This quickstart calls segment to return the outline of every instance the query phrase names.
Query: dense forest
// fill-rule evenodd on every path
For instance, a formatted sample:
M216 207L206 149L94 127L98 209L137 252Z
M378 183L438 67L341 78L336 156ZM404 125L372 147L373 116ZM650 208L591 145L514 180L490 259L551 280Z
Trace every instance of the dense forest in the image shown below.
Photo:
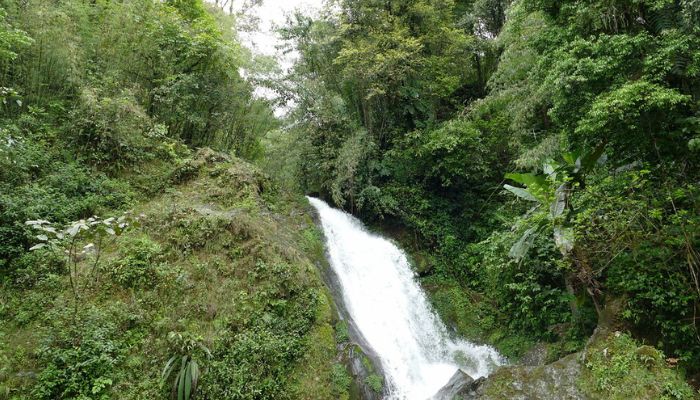
M697 399L700 379L700 0L333 0L317 16L295 13L278 32L299 59L284 77L272 72L275 67L243 46L236 32L247 16L227 13L231 3L195 0L0 0L0 399L190 399L356 399L338 351L349 340L317 268L325 263L322 240L303 195L315 195L361 218L376 231L394 238L409 252L419 280L439 315L460 337L494 346L515 364L534 347L546 347L546 363L599 346L598 338L615 332L617 359L589 357L583 390L589 398ZM260 85L276 92L276 101L254 95ZM282 118L273 113L283 103L290 111Z
M700 364L698 219L700 118L700 3L693 1L605 1L593 2L529 1L392 1L356 0L340 2L340 11L314 21L299 15L283 32L296 43L303 56L291 76L287 94L296 100L294 135L280 153L297 155L283 159L295 173L294 182L307 192L322 194L338 205L380 225L398 226L405 231L405 241L428 259L422 275L425 285L435 288L435 303L458 323L470 324L468 314L479 314L478 333L463 325L466 335L498 334L493 340L513 341L512 332L523 333L523 339L564 340L577 347L614 305L621 324L696 370ZM503 344L517 352L520 343ZM488 297L476 304L465 299ZM510 337L495 331L507 327Z

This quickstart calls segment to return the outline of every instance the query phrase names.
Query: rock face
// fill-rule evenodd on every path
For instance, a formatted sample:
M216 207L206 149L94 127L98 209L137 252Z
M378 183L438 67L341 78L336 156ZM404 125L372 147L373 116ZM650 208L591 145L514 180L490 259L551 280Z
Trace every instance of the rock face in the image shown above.
M381 400L383 397L383 393L374 389L369 385L368 380L373 374L378 376L375 364L372 361L364 352L359 345L351 344L347 349L345 362L349 366L351 374L354 379L354 384L351 390L351 399L372 400Z
M538 366L509 366L501 368L488 377L474 380L462 371L458 371L446 385L434 396L432 400L501 400L505 399L514 400L585 400L586 398L577 387L577 381L581 375L582 366L579 353L568 356L551 364Z
M523 400L582 400L586 399L577 386L577 382L580 376L582 369L580 354L576 353L561 359L551 364L539 366L513 366L501 368L487 378L475 381L462 395L461 399L468 400L496 400L500 399Z
M450 400L457 398L468 390L475 380L466 373L460 369L453 375L445 386L444 386L433 396L431 400Z
M525 366L538 366L545 365L548 355L548 348L545 344L541 343L536 345L522 356L519 362L520 365Z

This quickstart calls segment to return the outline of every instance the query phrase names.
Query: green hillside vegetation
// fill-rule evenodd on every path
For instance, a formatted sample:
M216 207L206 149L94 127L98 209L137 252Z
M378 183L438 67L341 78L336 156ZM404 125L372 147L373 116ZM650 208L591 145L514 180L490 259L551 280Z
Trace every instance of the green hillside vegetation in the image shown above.
M0 9L0 285L0 399L153 399L195 393L201 398L333 398L349 389L334 384L335 343L330 302L315 266L323 261L320 238L303 196L284 194L255 167L236 157L253 159L261 154L260 137L278 124L268 103L252 97L253 85L239 76L239 68L256 69L259 65L232 35L233 20L198 1L74 1L55 2L33 1L2 1ZM173 356L175 368L168 374L162 373ZM205 145L215 150L191 151Z
M139 224L115 238L107 237L93 255L78 253L73 280L78 289L77 299L68 286L61 244L54 249L43 248L22 257L25 268L19 268L11 275L14 284L3 299L0 356L3 360L3 388L11 398L53 399L62 398L165 398L176 376L162 382L162 371L171 356L177 357L177 374L182 356L191 357L203 372L196 391L205 398L333 398L332 367L336 356L330 302L314 265L322 260L310 258L322 244L307 206L299 199L285 199L253 165L209 151L203 151L176 170L173 187L132 209L139 216Z

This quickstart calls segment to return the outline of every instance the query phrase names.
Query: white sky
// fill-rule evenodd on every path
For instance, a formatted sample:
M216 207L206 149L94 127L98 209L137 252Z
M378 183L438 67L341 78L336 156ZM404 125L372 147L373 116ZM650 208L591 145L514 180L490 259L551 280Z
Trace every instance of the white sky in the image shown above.
M284 73L288 72L299 55L295 52L284 54L276 48L283 43L277 34L275 29L286 24L287 16L299 9L303 14L314 16L322 7L324 0L263 0L262 4L251 11L259 18L259 25L257 30L252 32L239 32L239 36L243 44L255 53L274 57ZM256 95L264 98L273 99L277 97L275 93L266 88L258 87L255 91ZM275 108L275 114L280 117L286 114L291 104ZM240 10L245 0L233 0L234 10ZM211 3L215 0L204 0ZM244 76L246 71L241 71Z
M264 0L262 5L254 9L255 15L260 18L259 30L255 32L244 32L240 33L240 37L244 44L255 52L261 54L277 57L283 69L286 70L291 66L297 54L290 54L284 55L277 51L276 46L282 43L275 31L275 28L283 25L286 21L286 16L298 9L306 15L315 15L322 6L324 0ZM234 7L240 7L243 1L241 0L234 0Z

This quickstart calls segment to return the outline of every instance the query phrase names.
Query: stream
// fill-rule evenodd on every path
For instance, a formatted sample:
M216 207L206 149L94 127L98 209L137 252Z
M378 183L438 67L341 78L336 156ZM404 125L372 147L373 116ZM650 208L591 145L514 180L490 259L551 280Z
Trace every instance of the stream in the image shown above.
M504 361L492 347L474 344L452 336L432 308L425 293L419 285L405 253L389 240L368 231L359 220L349 214L331 207L321 200L308 197L309 201L318 212L325 237L329 260L342 295L343 306L365 342L377 356L385 376L385 400L425 400L431 398L460 368L475 379L487 375Z

